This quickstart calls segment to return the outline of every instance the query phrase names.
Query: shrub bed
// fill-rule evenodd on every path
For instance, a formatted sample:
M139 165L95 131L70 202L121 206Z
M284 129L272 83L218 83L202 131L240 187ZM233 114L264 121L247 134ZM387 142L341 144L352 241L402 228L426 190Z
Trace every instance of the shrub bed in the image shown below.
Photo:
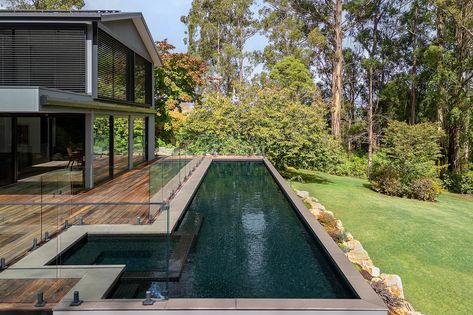
M442 191L442 186L437 174L437 169L435 165L435 160L439 157L440 151L439 140L442 134L437 125L429 123L425 123L414 125L409 125L403 122L393 121L386 128L381 150L374 162L369 173L369 179L374 190L388 195L412 198L428 201L433 201L439 196Z

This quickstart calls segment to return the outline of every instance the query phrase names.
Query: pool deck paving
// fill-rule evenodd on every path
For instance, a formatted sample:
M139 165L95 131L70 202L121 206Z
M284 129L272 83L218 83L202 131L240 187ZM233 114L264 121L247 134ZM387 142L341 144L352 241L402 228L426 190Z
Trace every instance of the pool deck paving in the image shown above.
M152 225L143 225L124 224L116 225L102 224L73 226L53 239L32 252L0 274L0 279L62 279L71 278L80 279L61 301L52 307L55 314L69 314L85 311L89 314L114 314L116 310L130 310L132 314L146 314L152 311L159 311L159 315L169 312L173 314L183 314L189 311L193 314L208 314L225 310L228 314L264 312L278 309L278 314L293 314L306 311L315 314L387 314L387 309L384 304L325 231L268 160L262 157L249 157L227 156L222 157L206 156L188 179L183 184L169 204L169 212L165 211L161 212ZM263 161L276 181L303 221L312 231L343 275L349 282L360 299L199 299L175 299L161 300L150 306L143 306L141 300L131 299L112 300L104 298L111 287L123 272L125 265L96 266L45 266L55 257L69 248L87 234L104 235L162 234L175 229L213 161ZM74 291L80 291L81 297L85 302L79 306L70 306Z

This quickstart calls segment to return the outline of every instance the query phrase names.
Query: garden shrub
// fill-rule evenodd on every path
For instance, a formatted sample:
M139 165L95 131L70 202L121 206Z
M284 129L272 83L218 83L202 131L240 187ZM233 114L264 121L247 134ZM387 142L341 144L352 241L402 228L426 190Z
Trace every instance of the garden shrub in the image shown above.
M363 178L367 177L368 166L367 158L355 155L349 156L351 157L345 156L340 159L340 162L335 165L329 172L332 174L340 176L347 176Z
M437 170L435 164L435 160L439 157L440 151L439 140L442 134L437 125L430 123L423 123L415 125L409 125L403 122L393 121L386 127L380 155L374 162L370 170L369 178L372 184L373 189L384 194L433 201L441 192L441 186L437 176Z
M280 171L287 166L306 169L326 170L338 163L340 151L338 145L328 131L325 120L326 110L322 103L307 105L291 99L290 94L284 89L267 87L254 89L250 87L248 91L242 92L242 98L236 102L229 97L218 93L207 94L202 103L195 106L194 110L188 117L180 132L179 142L195 153L212 153L221 154L230 153L243 154L264 152L266 156Z
M392 166L381 164L383 163L375 162L372 167L370 171L369 178L372 184L372 188L376 191L387 195L394 196L401 196L403 195L400 177L400 174L394 170Z
M469 170L462 173L460 172L454 172L448 173L444 175L443 180L445 187L449 190L456 193L465 194L473 194L473 170Z
M425 201L432 201L436 199L438 195L442 192L442 185L438 179L426 178L422 178L413 181L409 190L409 197Z

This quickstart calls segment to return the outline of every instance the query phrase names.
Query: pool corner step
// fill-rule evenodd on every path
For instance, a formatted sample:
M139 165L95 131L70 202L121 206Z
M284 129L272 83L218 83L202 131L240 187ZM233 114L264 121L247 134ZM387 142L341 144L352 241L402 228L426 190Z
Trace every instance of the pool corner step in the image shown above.
M160 281L166 281L167 278L170 281L178 281L181 275L188 256L195 242L203 220L203 215L197 214L193 216L192 221L186 221L191 223L187 223L185 228L172 234L172 238L178 239L178 242L174 251L169 259L169 267L168 271L134 272L123 272L121 279L127 281L141 280Z

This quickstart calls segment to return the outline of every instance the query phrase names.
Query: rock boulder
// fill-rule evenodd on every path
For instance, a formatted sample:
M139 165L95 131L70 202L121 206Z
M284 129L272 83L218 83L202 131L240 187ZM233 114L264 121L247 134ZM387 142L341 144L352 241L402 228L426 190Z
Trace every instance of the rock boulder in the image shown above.
M309 198L309 192L305 191L301 191L297 190L296 191L297 196L303 199Z

